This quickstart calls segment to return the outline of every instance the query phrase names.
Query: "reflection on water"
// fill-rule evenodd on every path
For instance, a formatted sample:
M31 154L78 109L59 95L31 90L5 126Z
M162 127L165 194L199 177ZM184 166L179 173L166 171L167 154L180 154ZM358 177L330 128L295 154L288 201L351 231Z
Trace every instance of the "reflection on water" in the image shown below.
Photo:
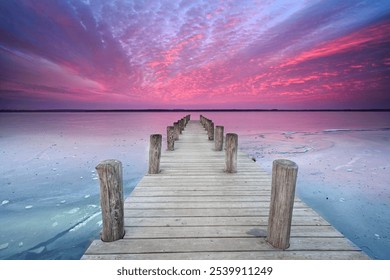
M166 127L187 113L169 113L0 113L0 184L2 188L0 195L0 222L2 226L0 232L0 258L33 259L79 259L90 241L99 237L101 221L99 205L98 180L95 167L99 161L110 158L120 159L123 163L125 194L129 194L146 171L149 134L161 133L165 139ZM390 152L390 112L361 113L353 112L191 112L192 119L198 119L200 113L213 120L216 125L225 125L225 133L234 132L239 134L239 144L242 151L255 158L262 167L270 172L272 161L277 158L290 158L299 164L298 195L372 257L390 259L390 220L390 183L390 163L387 156Z

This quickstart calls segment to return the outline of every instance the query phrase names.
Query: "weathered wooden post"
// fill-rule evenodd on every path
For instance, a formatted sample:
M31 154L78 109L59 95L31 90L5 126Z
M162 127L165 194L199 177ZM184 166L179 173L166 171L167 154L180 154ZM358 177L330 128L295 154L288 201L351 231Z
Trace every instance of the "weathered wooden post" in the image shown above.
M184 121L184 119L183 118L179 120L180 134L182 134L182 130L183 131L185 126Z
M216 126L215 135L215 150L218 151L222 151L223 146L224 128L223 126Z
M237 159L238 139L238 135L233 133L227 133L226 136L226 140L225 149L226 147L225 156L225 172L232 173L236 173L237 171Z
M270 206L268 225L267 240L273 247L281 249L287 249L289 246L292 215L294 200L296 183L298 168L297 164L292 161L284 159L278 159L273 162L272 179L271 201Z
M124 213L123 190L122 163L117 160L106 160L99 163L96 168L100 181L100 200L102 215L102 223L101 240L105 242L111 242L120 239L122 239L125 233L124 226Z
M209 123L208 130L208 139L212 141L214 140L214 124L211 120Z
M148 173L151 174L155 174L159 173L160 159L161 155L162 135L160 134L154 134L150 136L150 140L149 159L149 169Z
M174 138L175 142L177 140L179 140L180 130L179 124L180 123L176 122L174 124Z
M175 138L174 131L174 126L168 126L167 129L167 148L169 151L173 151L174 149L174 136Z

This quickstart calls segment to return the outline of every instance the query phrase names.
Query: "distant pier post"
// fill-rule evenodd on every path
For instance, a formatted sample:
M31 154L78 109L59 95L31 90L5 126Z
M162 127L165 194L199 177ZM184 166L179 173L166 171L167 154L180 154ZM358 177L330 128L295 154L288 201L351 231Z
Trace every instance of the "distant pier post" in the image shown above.
M212 141L214 140L214 124L211 120L209 123L208 132L208 139Z
M179 140L180 130L179 124L180 123L176 122L174 124L174 138L175 142L177 140Z
M96 167L100 181L100 200L102 215L102 225L101 240L105 242L111 242L120 239L122 239L125 233L124 228L124 211L123 188L122 163L117 160L106 160L99 163Z
M238 135L233 133L230 133L226 134L226 143L225 148L226 146L225 157L225 172L232 173L236 173L237 171L237 162L238 142Z
M298 168L297 164L292 161L283 159L278 159L273 162L272 177L272 182L271 199L268 224L267 240L273 247L281 249L287 249L290 245L290 236L292 216Z
M218 151L222 151L223 146L224 128L223 126L216 126L215 129L215 150Z
M179 122L179 129L181 135L182 133L182 132L184 129L184 124L183 119L181 119L177 122Z
M149 159L149 169L148 173L151 174L155 174L159 173L160 161L161 153L162 139L162 135L160 134L154 134L150 136L150 140Z
M167 129L167 148L169 151L173 151L174 149L174 136L175 138L174 131L174 126L168 126Z

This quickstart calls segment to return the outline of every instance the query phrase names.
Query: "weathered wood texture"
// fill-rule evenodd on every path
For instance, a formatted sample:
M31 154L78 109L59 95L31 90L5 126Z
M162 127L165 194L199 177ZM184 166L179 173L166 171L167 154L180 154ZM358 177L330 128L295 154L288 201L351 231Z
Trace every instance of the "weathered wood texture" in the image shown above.
M294 204L295 191L298 168L297 164L289 160L279 159L273 162L272 178L271 199L269 216L267 241L275 248L286 249L290 246L289 242L293 208Z
M96 168L100 181L100 199L102 214L102 223L101 240L105 242L111 242L120 239L124 236L124 209L123 188L122 167L122 163L117 160L107 160L99 163Z
M180 129L179 122L175 122L174 125L174 139L175 141L179 139L180 131Z
M208 139L212 141L214 140L214 124L211 120L211 122L209 122L208 129Z
M224 126L216 126L215 129L215 150L218 151L222 151L223 147L224 139Z
M227 133L226 136L225 157L225 171L229 173L233 173L237 172L237 163L238 143L238 135L233 133Z
M160 165L161 150L162 140L162 135L160 134L154 134L150 136L149 159L149 168L148 173L151 174L155 174L159 173Z
M168 126L167 129L167 148L169 151L173 151L174 149L175 134L174 130L174 126Z
M208 140L207 133L197 121L190 121L179 140L175 142L175 151L162 151L161 162L161 170L159 174L145 175L131 194L125 201L125 227L126 233L123 239L105 244L99 240L93 241L82 258L87 259L265 259L367 259L365 255L327 222L309 207L296 197L293 212L290 242L290 247L286 250L274 249L266 240L271 188L271 177L247 156L239 153L237 159L238 173L225 173L225 151L215 151L214 143Z

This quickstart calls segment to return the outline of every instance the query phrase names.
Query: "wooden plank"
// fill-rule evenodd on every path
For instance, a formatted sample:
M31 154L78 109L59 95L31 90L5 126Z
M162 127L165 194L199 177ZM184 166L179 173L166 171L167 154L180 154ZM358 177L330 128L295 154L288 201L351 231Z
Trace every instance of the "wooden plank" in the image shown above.
M234 208L236 209L228 208L224 209L220 208L210 208L188 209L126 209L125 213L125 217L189 217L187 216L202 217L209 216L216 217L220 217L259 216L259 215L268 217L269 209L268 207L261 208L257 207L255 208ZM295 208L293 211L293 218L299 216L319 216L312 209L308 208Z
M125 229L126 233L124 237L126 239L151 238L210 238L218 237L222 238L241 237L266 237L267 233L267 226L217 226L189 226L173 227L169 226L161 227L126 227ZM291 237L342 237L342 235L331 226L293 226L291 229Z
M162 227L167 226L171 227L184 226L205 226L209 225L230 226L266 226L268 223L268 215L256 216L218 217L212 216L196 217L192 216L188 217L125 217L125 224L128 226L143 226ZM329 223L322 218L316 215L311 216L293 216L292 226L299 225L301 226L306 225L318 226L323 225L329 225Z
M248 195L246 196L242 196L238 195L234 196L222 196L218 195L200 196L196 195L190 196L174 196L170 195L160 196L157 195L153 196L130 196L132 197L126 201L129 203L144 203L167 202L266 202L269 204L270 200L270 196L256 196L258 197ZM295 202L299 202L298 198Z
M237 202L209 201L200 201L192 202L194 201L183 202L177 201L179 202L150 202L146 203L132 202L130 200L126 200L124 207L126 209L132 209L136 208L141 209L164 209L168 208L173 209L181 208L185 209L208 208L244 208L265 207L269 207L269 202L260 201L258 202L246 201L242 202L242 201ZM294 207L298 208L303 207L307 207L306 205L300 202L295 202Z
M132 193L131 197L159 196L182 196L186 197L199 196L217 196L215 195L222 196L251 196L255 197L264 196L270 197L268 192L264 192L260 190L252 190L254 191L248 190L187 190L177 189L157 190L146 189L136 188Z
M182 190L186 191L190 190L195 191L222 191L220 192L229 191L241 191L239 190L248 191L259 191L259 186L253 186L241 182L242 185L227 184L223 184L223 181L219 184L210 185L206 183L202 184L200 181L200 183L188 185L184 187L177 182L175 183L171 183L168 185L162 185L160 181L160 183L156 183L151 185L146 185L142 184L137 186L137 190L142 191L154 191L158 190L162 191L177 190ZM260 190L261 191L265 191L268 189Z
M276 253L273 251L257 251L225 252L197 252L175 253L163 253L119 254L114 254L84 255L82 259L87 260L239 260L237 259L244 260L365 260L370 259L359 251L310 251L306 250L304 251L279 251Z
M280 250L276 250L262 238L174 238L172 239L158 238L156 239L122 239L115 242L104 243L100 240L96 240L92 242L91 246L87 249L86 254L95 254L101 252L108 254L145 253L160 253L205 252L228 252L257 251L272 251L277 255ZM287 250L291 251L306 250L311 251L315 250L322 251L336 250L347 251L361 251L352 244L345 238L341 237L291 237L290 246Z

